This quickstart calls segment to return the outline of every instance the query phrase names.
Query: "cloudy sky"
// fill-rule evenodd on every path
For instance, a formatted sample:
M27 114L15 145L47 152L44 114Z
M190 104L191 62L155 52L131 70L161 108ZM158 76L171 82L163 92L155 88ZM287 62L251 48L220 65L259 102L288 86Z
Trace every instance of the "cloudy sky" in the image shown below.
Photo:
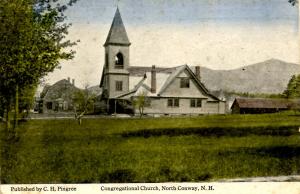
M62 68L56 70L47 77L47 82L52 84L61 79L69 77L75 78L77 86L82 87L87 84L91 86L99 84L104 60L104 43L110 27L117 6L118 6L130 40L132 44L130 48L130 64L138 66L176 66L184 64L195 65L201 65L213 69L232 69L274 58L299 64L299 54L298 7L291 6L287 0L118 0L81 0L67 10L68 21L74 25L70 28L69 39L81 41L73 49L77 51L76 57L71 61L61 61Z

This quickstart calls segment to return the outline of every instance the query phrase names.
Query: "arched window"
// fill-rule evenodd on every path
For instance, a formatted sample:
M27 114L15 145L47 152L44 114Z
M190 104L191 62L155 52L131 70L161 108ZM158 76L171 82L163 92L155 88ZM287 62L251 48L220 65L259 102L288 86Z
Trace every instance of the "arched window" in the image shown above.
M119 52L115 57L115 68L118 69L123 69L124 67L124 61L122 53Z

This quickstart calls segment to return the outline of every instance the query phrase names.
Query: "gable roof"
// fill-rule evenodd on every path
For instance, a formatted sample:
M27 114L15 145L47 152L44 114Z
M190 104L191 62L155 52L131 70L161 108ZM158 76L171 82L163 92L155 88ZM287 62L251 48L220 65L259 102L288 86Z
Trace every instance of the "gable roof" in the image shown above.
M240 108L272 108L287 109L290 103L291 102L285 99L277 99L259 98L236 98L234 102L231 107L231 110L236 103Z
M189 65L182 65L177 67L169 68L164 68L156 67L156 78L157 84L156 93L151 93L151 67L129 67L128 71L129 71L130 75L129 79L130 85L129 87L130 91L117 96L114 98L128 97L129 95L131 96L140 95L138 94L142 91L147 93L145 95L154 97L155 96L160 96L169 86L177 76L185 70L186 70L196 83L203 91L205 94L211 97L216 100L220 100L218 98L211 94L196 76L188 66Z
M183 66L180 66L176 68L175 69L167 79L160 89L157 95L159 95L166 90L166 89L177 76L186 68L186 65L181 65Z
M118 8L117 8L113 21L104 46L106 46L110 44L114 44L125 45L129 46L131 44L129 41L125 27L122 20L121 15Z
M172 82L177 76L185 70L187 70L192 78L194 78L194 79L196 82L205 93L216 99L218 99L215 96L211 95L207 89L206 88L195 75L188 66L189 65L184 65L177 67L173 72L168 78L165 83L160 90L158 94L159 95L166 90L166 89Z

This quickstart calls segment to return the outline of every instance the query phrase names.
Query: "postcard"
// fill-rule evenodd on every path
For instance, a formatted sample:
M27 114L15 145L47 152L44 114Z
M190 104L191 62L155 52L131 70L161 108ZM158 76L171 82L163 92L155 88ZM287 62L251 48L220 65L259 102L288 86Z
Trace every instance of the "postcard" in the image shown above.
M156 0L91 0L27 1L13 0L0 2L1 30L0 67L1 193L171 193L277 193L300 193L300 84L299 15L299 2L291 0Z

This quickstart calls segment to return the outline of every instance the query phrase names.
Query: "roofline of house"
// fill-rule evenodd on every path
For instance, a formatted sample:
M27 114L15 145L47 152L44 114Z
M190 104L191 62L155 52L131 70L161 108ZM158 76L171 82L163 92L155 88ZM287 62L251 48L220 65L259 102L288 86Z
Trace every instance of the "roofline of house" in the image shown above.
M254 100L264 100L279 101L285 101L286 103L290 102L292 103L294 101L300 100L300 99L294 99L278 98L252 98L242 97L239 97L235 98L230 108L231 110L235 104L235 103L239 103L236 101L239 99ZM248 107L240 106L240 108L261 108L259 107ZM284 109L286 108L280 107L277 109ZM266 109L267 109L267 107L263 107ZM274 108L276 108L275 106Z

